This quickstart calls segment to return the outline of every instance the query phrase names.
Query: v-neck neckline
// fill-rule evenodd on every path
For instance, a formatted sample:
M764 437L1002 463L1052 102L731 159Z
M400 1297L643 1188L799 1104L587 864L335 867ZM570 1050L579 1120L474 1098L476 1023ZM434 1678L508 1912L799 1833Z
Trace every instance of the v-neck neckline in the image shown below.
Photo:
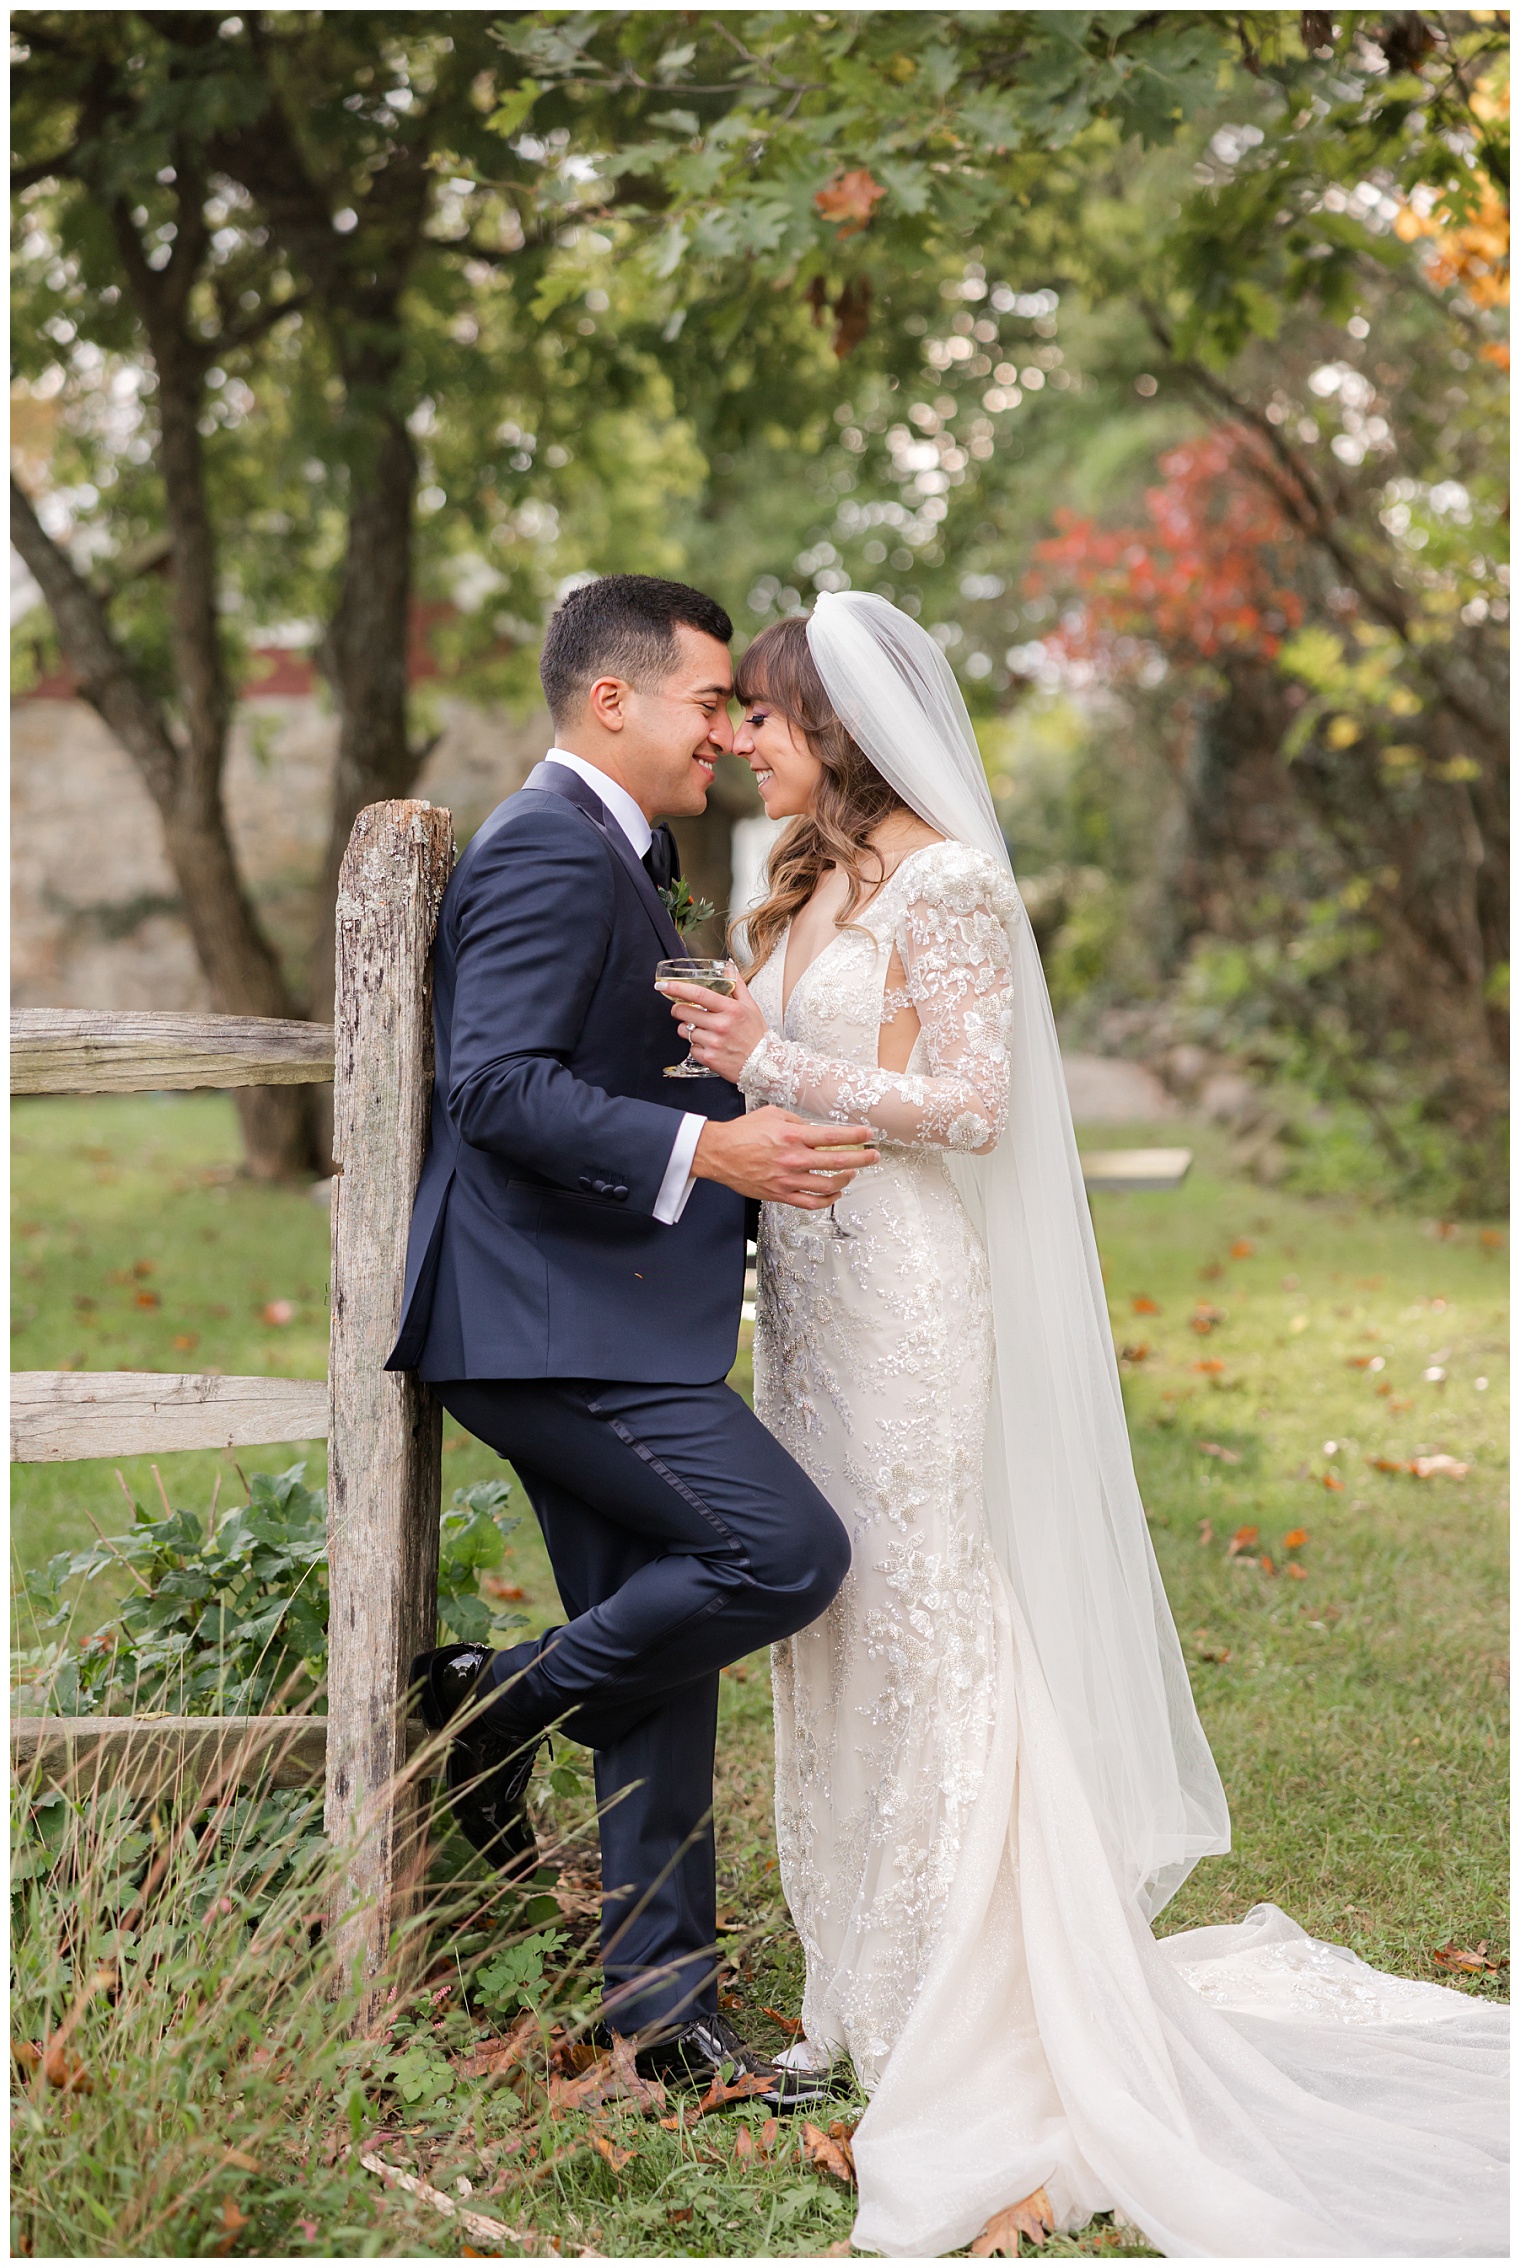
M851 930L836 928L835 932L813 955L787 987L786 966L794 923L789 923L782 945L780 976L781 1003L780 1008L781 1028L784 1033L791 1005L799 986L808 974ZM854 920L858 920L879 902L906 867L925 852L939 847L946 838L941 837L930 843L921 844L904 855L862 906L858 908Z

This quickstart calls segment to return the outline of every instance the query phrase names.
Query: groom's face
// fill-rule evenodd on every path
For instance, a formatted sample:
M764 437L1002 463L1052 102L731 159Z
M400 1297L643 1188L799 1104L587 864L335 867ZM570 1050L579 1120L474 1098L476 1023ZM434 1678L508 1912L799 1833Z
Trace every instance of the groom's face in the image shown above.
M636 799L651 816L679 817L703 812L718 755L733 748L729 706L732 695L732 664L726 645L689 625L677 625L677 664L661 684L649 689L627 688L620 756Z

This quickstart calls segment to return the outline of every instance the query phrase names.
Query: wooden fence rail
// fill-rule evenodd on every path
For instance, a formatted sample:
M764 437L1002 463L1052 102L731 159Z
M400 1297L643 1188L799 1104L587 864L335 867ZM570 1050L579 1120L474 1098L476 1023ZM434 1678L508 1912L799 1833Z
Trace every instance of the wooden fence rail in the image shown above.
M12 1769L20 1779L81 1794L95 1785L124 1780L137 1792L153 1794L175 1784L195 1786L214 1779L230 1783L258 1778L277 1788L300 1789L324 1784L329 1731L325 1717L278 1717L15 1717L10 1727ZM405 1731L408 1757L432 1738L418 1720L409 1720Z
M329 1423L329 1394L326 1380L147 1373L30 1372L11 1374L11 1458L13 1462L65 1461L325 1439Z
M329 1026L282 1020L137 1012L13 1011L11 1025L11 1091L13 1095L150 1091L321 1083L333 1077L333 1029Z

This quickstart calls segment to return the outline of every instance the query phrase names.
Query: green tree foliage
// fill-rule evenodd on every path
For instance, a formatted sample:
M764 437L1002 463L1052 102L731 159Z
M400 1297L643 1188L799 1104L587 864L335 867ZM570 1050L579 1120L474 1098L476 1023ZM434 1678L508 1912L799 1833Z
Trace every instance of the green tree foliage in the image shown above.
M197 257L185 304L211 355L198 403L226 653L254 626L308 621L344 721L328 877L356 795L399 792L423 745L398 670L408 593L450 604L437 641L465 684L498 699L527 691L542 614L567 575L634 565L685 573L721 595L745 631L845 584L881 589L935 630L988 727L1059 689L1088 718L1079 801L1111 803L1113 867L1044 831L1052 938L1070 923L1062 985L1169 984L1197 938L1268 892L1285 956L1307 911L1353 889L1343 1062L1438 1054L1423 1094L1476 1141L1496 1099L1505 835L1500 330L1508 247L1488 258L1508 169L1504 23L1490 13L712 11L418 13L20 17L21 293L33 339L28 417L55 417L56 527L90 568L142 683L184 705L165 582L141 571L163 530L162 381L108 209L113 175L97 144L64 160L88 83L108 79L131 114L117 196L151 275ZM1132 620L1124 662L1063 622L1096 602L1035 557L1060 508L1102 530L1146 525L1145 490L1171 445L1215 431L1235 436L1217 510L1245 486L1282 522L1301 637L1288 651L1211 651ZM1267 773L1282 820L1268 859L1198 823L1229 755L1238 804ZM1178 888L1214 860L1223 889ZM1390 737L1392 691L1418 705ZM1301 1037L1320 1012L1277 1008ZM320 1009L324 942L305 996Z

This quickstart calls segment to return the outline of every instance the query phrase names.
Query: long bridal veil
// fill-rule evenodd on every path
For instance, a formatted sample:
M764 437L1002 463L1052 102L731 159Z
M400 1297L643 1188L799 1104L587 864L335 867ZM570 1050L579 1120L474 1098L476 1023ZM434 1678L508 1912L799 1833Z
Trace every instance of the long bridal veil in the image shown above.
M1227 1801L1196 1711L1135 1479L1102 1282L1045 979L1031 930L1021 910L1009 926L1015 973L1009 1116L1004 1136L990 1156L950 1158L959 1190L987 1246L994 1310L996 1373L986 1456L986 1504L995 1545L1018 1598L1051 1699L1120 1884L1154 1917L1200 1857L1229 1849ZM872 593L825 594L808 621L809 648L833 707L869 760L912 809L939 832L1011 865L963 698L939 646L905 615Z
M1026 919L1010 920L1015 990L1009 1123L990 1155L947 1159L987 1249L997 1355L984 1485L987 1514L1009 1584L999 1587L993 1735L933 1953L854 2140L861 2199L856 2246L894 2257L939 2255L968 2242L990 2214L1043 2182L1064 2229L1115 2207L1169 2257L1491 2257L1505 2252L1507 2011L1443 1987L1384 1976L1263 1905L1237 1924L1154 1937L1148 1924L1200 1856L1229 1847L1225 1799L1194 1705L1137 1492L1098 1265L1043 973ZM926 633L878 597L853 592L821 598L808 626L809 645L831 703L869 759L922 818L944 835L1008 860L967 714L948 664Z

